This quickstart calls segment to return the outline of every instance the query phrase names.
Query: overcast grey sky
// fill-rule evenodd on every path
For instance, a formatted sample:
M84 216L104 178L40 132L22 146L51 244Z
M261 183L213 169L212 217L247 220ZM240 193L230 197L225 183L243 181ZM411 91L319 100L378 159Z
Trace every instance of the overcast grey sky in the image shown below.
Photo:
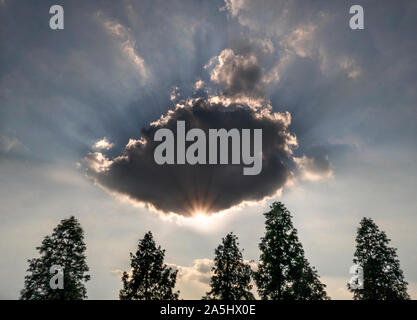
M159 245L167 250L166 261L180 269L178 285L183 298L200 298L207 288L208 267L215 248L226 233L236 232L246 260L259 260L258 243L264 229L262 214L273 200L283 201L292 213L308 259L316 267L332 298L352 298L346 287L353 255L356 229L362 216L371 217L387 234L398 253L412 297L417 299L417 204L415 194L417 187L417 41L417 3L413 1L259 1L239 0L197 1L60 1L65 13L65 30L50 30L49 25L49 8L55 1L0 0L0 298L15 299L22 288L28 259L37 256L35 248L62 218L74 215L80 220L86 235L87 257L93 279L87 285L89 299L115 299L121 286L120 271L129 268L129 252L135 250L138 239L151 229ZM249 105L246 119L248 124L261 112L277 126L281 142L270 159L280 159L283 167L265 167L264 182L235 179L230 172L218 176L210 190L216 190L217 208L227 209L219 214L189 218L181 211L178 215L154 212L149 205L180 212L178 205L168 206L159 201L166 194L176 197L176 186L167 174L145 178L141 175L142 161L133 171L112 170L111 180L103 180L100 172L92 174L91 169L126 153L128 143L144 137L152 124L178 105L198 98L226 105L235 102ZM362 4L365 14L365 30L351 30L349 9L352 4ZM187 176L186 169L178 182L186 190L206 187L203 180L180 179ZM153 191L148 198L142 194L140 187ZM93 145L104 138L112 147L107 150L107 144ZM190 121L198 119L190 109ZM125 182L130 175L137 181ZM170 115L175 119L180 113L176 111Z

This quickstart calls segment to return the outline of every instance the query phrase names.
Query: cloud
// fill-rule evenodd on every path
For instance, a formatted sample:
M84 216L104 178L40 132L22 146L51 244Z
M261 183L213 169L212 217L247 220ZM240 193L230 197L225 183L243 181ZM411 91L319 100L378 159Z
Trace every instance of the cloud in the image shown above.
M322 155L313 157L309 157L305 155L299 157L294 157L294 161L297 165L300 175L302 179L312 181L316 181L326 179L333 177L333 169L328 159L328 155Z
M198 299L206 293L210 289L209 284L212 273L211 270L214 264L212 259L204 258L199 259L194 259L192 266L184 266L173 263L166 263L167 266L172 269L178 271L176 283L176 289L179 289L181 293L181 297L185 299ZM124 271L120 269L110 269L110 274L119 279L123 276ZM131 277L132 271L131 268L128 272L129 277Z
M93 148L96 149L108 150L112 148L115 145L112 143L110 143L106 137L103 138L97 141L93 144Z
M277 1L264 0L262 7L251 1L239 0L225 0L225 6L221 9L226 11L231 18L236 19L239 24L248 28L251 37L266 37L272 42L277 44L280 59L279 64L297 63L297 59L309 59L318 64L322 73L327 75L334 74L344 71L349 79L355 79L361 75L360 60L373 59L366 55L370 54L372 45L365 47L360 50L352 50L357 44L357 38L352 36L352 31L340 22L348 16L345 6L339 3L329 7L324 1L317 1L313 4L300 4L290 0ZM362 61L371 65L370 61ZM371 42L371 38L366 39Z
M0 135L0 152L9 153L15 151L28 151L28 148L17 138L8 136Z
M0 150L7 153L8 152L12 150L17 148L22 145L21 143L16 137L0 136Z
M176 102L174 101L176 101L181 97L180 88L178 86L174 86L171 91L170 96L170 101Z
M258 201L275 194L282 189L292 175L291 168L293 164L292 157L293 149L297 144L296 137L287 131L292 119L289 113L272 112L269 105L257 111L245 105L235 103L225 104L221 102L213 102L204 98L193 98L178 103L175 108L143 129L140 139L130 139L121 156L110 159L100 152L91 152L84 158L87 165L87 174L99 185L111 192L123 195L136 202L149 205L150 207L166 213L175 213L185 216L190 216L197 212L212 213L218 212L247 201ZM209 128L229 130L233 128L262 129L262 170L259 175L243 175L243 164L213 165L196 164L170 165L157 165L154 159L154 150L158 144L153 138L156 131L161 128L167 128L176 133L177 123L181 120L185 121L187 131L191 128L200 128L207 133Z
M178 271L176 286L181 292L181 297L185 299L198 299L205 295L210 289L210 285L209 285L212 274L213 275L211 270L214 264L212 259L204 258L193 260L192 266L184 266L176 264L166 264L170 267ZM257 266L256 262L244 260L245 263L249 264L252 270L256 270ZM253 280L250 282L253 287L252 291L256 298L259 298L256 291L256 286Z
M112 193L165 214L173 213L187 217L203 213L209 214L223 211L246 202L255 202L278 194L284 186L294 181L294 174L298 174L303 180L315 181L333 177L333 170L326 154L322 153L316 156L293 156L293 149L298 146L297 139L288 129L291 123L291 115L287 112L274 112L271 103L266 97L270 83L278 79L277 67L266 73L258 58L274 52L274 45L266 38L259 42L249 41L246 46L239 45L238 53L230 49L224 49L204 66L209 73L211 84L216 84L216 90L200 79L193 84L194 98L184 99L177 86L172 87L170 99L176 106L141 130L141 136L137 138L130 138L121 155L111 158L100 152L91 152L84 158L87 165L87 175L100 186ZM153 141L154 134L159 129L166 128L176 132L177 128L177 121L185 121L187 131L192 128L200 128L207 134L209 129L263 129L262 170L258 176L242 175L244 164L210 165L198 164L194 165L184 164L158 165L154 158L154 152L159 143ZM310 26L306 31L300 30L291 35L286 46L300 53L306 51L302 46L304 39L316 29ZM186 147L192 144L188 141Z
M281 40L280 44L284 47L286 47L294 51L298 56L303 57L312 56L314 52L315 48L314 43L314 33L317 27L311 24L309 25L303 25L294 30L288 35Z
M197 282L203 285L207 285L210 283L210 279L212 275L212 270L214 263L212 259L204 258L200 259L195 259L192 266L184 266L173 264L166 264L177 271L178 269L178 282L188 282L192 281ZM244 260L244 262L250 266L253 271L257 270L257 265L254 261L250 261Z
M174 264L169 264L171 268L178 270L178 280L183 282L192 281L198 282L204 285L208 285L210 281L211 274L211 270L213 266L213 260L205 258L203 259L195 259L193 265L189 267L187 266L182 266Z
M185 299L199 299L204 296L206 292L210 290L209 282L212 274L211 269L213 266L213 260L206 258L194 259L191 266L184 266L176 264L167 264L172 268L178 271L176 286L181 292L181 297Z
M141 76L142 80L145 81L149 78L149 72L144 60L137 52L136 47L136 43L133 36L128 28L121 24L111 20L104 17L103 13L100 11L96 13L96 17L101 20L107 32L116 38L120 43L120 48L134 69L136 69Z
M195 90L193 91L198 91L203 89L204 88L204 84L205 84L203 80L200 79L196 81L193 88Z
M348 78L355 79L359 77L361 75L362 71L360 67L359 67L354 59L346 57L343 57L340 62L339 64L342 69L347 73Z
M110 271L110 273L116 276L121 278L124 272L123 270L119 269L114 269Z
M270 83L272 79L264 75L264 71L258 62L256 55L250 52L244 55L235 54L233 50L229 49L224 49L219 55L211 59L209 63L204 67L207 69L212 68L210 72L210 80L219 86L223 95L234 98L248 97L263 100L266 94L268 84Z
M221 12L223 10L229 11L229 12L232 17L236 17L238 15L240 10L244 9L247 5L247 0L225 0L225 6L220 8Z
M106 172L109 168L112 163L112 161L108 160L102 153L98 152L90 152L84 159L89 168L95 172L100 173Z

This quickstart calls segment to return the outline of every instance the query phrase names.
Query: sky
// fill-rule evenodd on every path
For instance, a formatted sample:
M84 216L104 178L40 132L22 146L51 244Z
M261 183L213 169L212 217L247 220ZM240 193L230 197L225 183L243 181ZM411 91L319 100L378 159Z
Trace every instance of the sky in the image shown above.
M129 269L129 252L135 252L138 240L150 229L156 240L166 251L165 262L179 270L177 285L183 299L198 299L207 292L214 249L229 231L237 235L246 260L259 261L258 242L264 231L264 213L273 201L282 201L291 212L307 257L327 286L327 294L334 299L352 299L346 288L355 248L354 238L362 216L370 217L386 232L398 254L411 297L417 299L417 205L415 195L417 188L417 44L415 40L417 5L416 1L259 1L237 0L199 1L59 1L64 10L64 30L52 30L49 25L51 1L0 0L0 299L17 299L22 288L28 259L38 256L36 248L61 220L74 214L85 231L87 261L92 279L87 284L89 299L116 299L121 286L120 273ZM209 166L199 165L156 166L152 159L153 135L158 128L172 128L177 120L186 120L187 127L216 128L263 128L263 168L258 176L242 176L242 165ZM364 8L364 30L351 30L349 9L355 3Z

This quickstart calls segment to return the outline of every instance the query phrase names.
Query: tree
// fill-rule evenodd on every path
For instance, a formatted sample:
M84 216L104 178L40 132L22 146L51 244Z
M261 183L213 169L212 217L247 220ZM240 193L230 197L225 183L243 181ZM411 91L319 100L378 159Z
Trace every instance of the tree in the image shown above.
M29 266L25 280L24 288L21 292L21 299L26 300L49 300L53 299L66 300L79 300L87 298L86 293L85 282L91 279L86 273L89 269L86 263L84 235L81 225L73 215L68 219L62 220L54 230L51 236L46 236L42 242L41 246L36 248L39 252L41 257L28 260ZM51 266L58 266L63 268L63 289L57 288L53 289L50 284L52 278L54 277L55 273L51 273Z
M164 263L165 250L162 250L159 245L157 248L151 232L149 231L139 243L136 254L130 253L131 261L131 273L124 272L122 276L123 289L120 290L119 296L121 300L174 300L178 299L179 291L173 292L175 286L178 271L174 271Z
M210 281L211 290L210 290L203 299L239 300L250 300L254 299L253 294L249 291L253 288L250 284L251 278L251 270L249 265L244 262L242 254L238 247L237 237L232 233L228 233L225 238L222 238L222 242L215 250L214 266L212 269L213 275Z
M348 283L348 288L354 295L354 300L399 300L410 299L407 290L407 283L404 279L403 272L400 268L400 263L397 257L396 249L388 246L390 239L388 239L384 231L379 230L378 226L369 218L363 218L358 229L356 239L356 250L354 254L353 262L363 268L363 289L353 289Z
M316 300L329 299L326 294L325 289L326 286L320 282L317 272L313 266L312 268L304 255L304 251L298 238L297 231L293 226L290 213L281 202L274 202L271 206L270 211L264 214L266 221L266 232L259 245L261 252L260 261L258 265L258 269L254 274L254 278L261 298L267 300Z

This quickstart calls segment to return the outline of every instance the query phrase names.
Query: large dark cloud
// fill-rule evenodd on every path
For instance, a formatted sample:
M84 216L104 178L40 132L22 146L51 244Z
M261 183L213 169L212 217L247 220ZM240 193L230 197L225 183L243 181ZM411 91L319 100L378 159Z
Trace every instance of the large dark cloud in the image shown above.
M267 73L261 65L258 57L274 50L269 42L254 42L249 41L245 49L235 53L232 49L223 49L218 56L213 57L205 67L209 74L211 83L206 86L200 79L194 98L179 101L175 108L142 130L140 139L130 139L121 156L108 157L99 152L90 152L86 158L88 175L107 190L124 195L135 201L147 204L160 211L188 216L197 212L212 213L221 211L246 201L257 201L277 193L295 173L307 179L314 180L331 177L333 172L326 155L319 157L309 156L293 157L293 149L297 144L296 136L289 133L288 128L291 122L291 113L274 112L267 96L268 86L279 77L273 69ZM244 164L210 165L202 164L192 165L184 164L158 165L154 158L154 152L159 143L153 141L155 133L158 129L167 128L175 133L177 129L177 121L185 121L187 130L200 127L207 134L209 129L262 129L262 171L257 175L243 175L243 168L249 166ZM175 87L172 102L183 96L177 93L179 88ZM231 159L231 146L229 142L229 159Z
M204 98L186 100L165 116L142 130L140 140L130 140L121 156L108 160L103 154L96 152L89 153L86 159L88 165L87 174L103 187L111 191L125 195L136 201L148 204L166 213L172 212L186 216L202 211L208 213L212 213L227 209L244 201L251 200L255 201L274 194L285 184L291 175L292 157L292 148L295 143L295 137L288 132L287 128L290 122L290 115L286 113L271 113L268 108L256 111L244 105L233 103L228 105L211 102ZM154 159L154 150L157 145L153 140L155 131L161 128L168 128L176 132L177 120L185 120L187 131L191 128L202 128L206 133L209 128L217 129L224 128L228 130L233 128L262 129L263 164L261 174L252 176L243 175L243 165L157 165Z

